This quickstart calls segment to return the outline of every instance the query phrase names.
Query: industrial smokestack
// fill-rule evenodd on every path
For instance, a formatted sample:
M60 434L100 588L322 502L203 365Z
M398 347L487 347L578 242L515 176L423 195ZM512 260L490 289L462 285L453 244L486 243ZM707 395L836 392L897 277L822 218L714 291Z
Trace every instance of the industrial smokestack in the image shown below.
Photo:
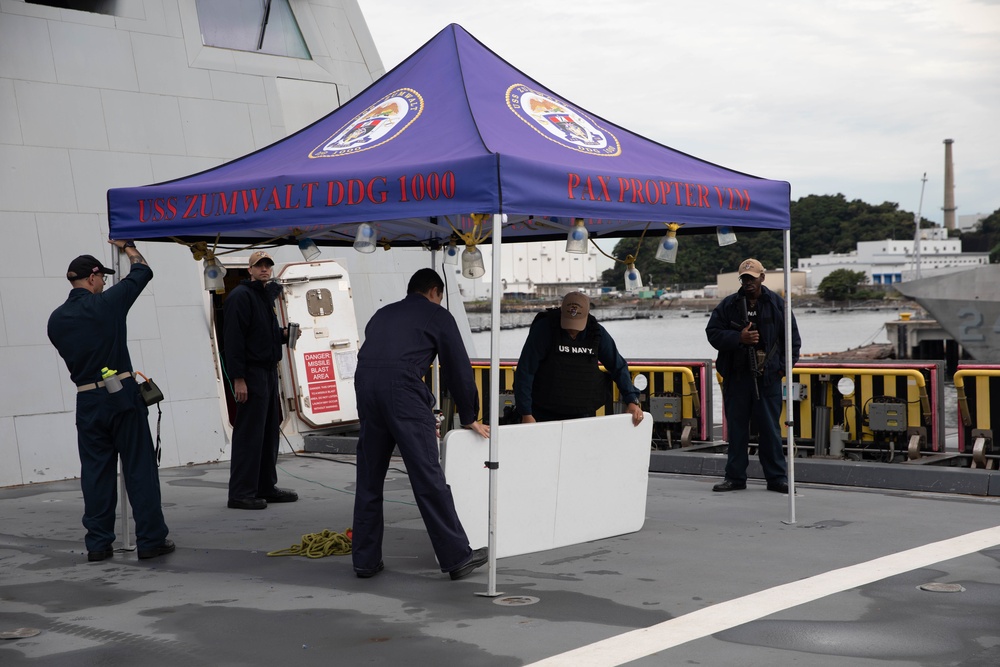
M953 139L945 139L943 142L945 146L944 200L944 225L947 230L954 230L956 226L956 211L954 191L955 186L954 181L954 174L952 150Z

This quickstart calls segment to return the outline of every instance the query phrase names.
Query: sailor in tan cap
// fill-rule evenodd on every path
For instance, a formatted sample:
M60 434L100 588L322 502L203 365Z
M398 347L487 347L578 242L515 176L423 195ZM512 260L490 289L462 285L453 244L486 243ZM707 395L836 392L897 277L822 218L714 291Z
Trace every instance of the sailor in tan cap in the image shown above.
M780 432L780 418L782 398L781 382L785 372L785 308L783 298L764 287L765 271L760 261L750 258L740 263L738 271L741 288L735 293L724 298L714 310L706 328L707 339L718 351L716 369L722 377L722 390L729 440L724 481L714 486L713 491L722 492L746 489L751 416L755 422L759 433L758 454L769 491L788 493L786 465ZM798 361L801 342L794 316L791 323L793 364Z
M636 426L643 420L643 412L639 404L639 393L632 383L627 363L619 353L612 337L590 312L590 299L582 292L570 292L564 296L561 306L544 311L535 317L524 345L515 371L514 386L516 409L523 423L572 419L594 416L597 409L610 400L610 381L616 383ZM608 373L601 371L597 364L603 364Z
M281 293L282 287L271 279L274 261L266 251L258 250L250 255L249 264L250 279L242 281L224 301L224 344L225 370L231 382L237 407L232 439L228 508L254 510L267 508L268 503L294 502L299 498L294 491L277 488L276 464L278 452L281 414L279 402L277 365L282 357L282 346L288 342L288 329L280 327L274 309L274 302Z

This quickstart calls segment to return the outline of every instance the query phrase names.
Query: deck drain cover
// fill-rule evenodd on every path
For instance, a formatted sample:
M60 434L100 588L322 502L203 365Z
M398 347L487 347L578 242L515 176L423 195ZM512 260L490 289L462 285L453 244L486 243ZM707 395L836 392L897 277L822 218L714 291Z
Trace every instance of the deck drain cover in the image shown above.
M917 587L921 590L932 592L936 592L953 593L965 591L965 588L959 584L940 583L933 582L931 583L924 584Z
M534 604L539 602L539 598L531 596L504 596L506 597L501 597L494 600L494 604L505 606L522 606Z
M18 628L11 631L4 631L0 632L0 639L7 640L33 637L40 634L40 630L32 628Z

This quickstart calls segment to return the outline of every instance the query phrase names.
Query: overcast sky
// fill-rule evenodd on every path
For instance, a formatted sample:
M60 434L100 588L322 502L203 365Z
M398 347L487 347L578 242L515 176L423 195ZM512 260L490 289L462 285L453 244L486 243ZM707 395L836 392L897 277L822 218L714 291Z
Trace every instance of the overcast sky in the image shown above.
M793 200L811 194L842 194L874 204L890 201L913 213L919 209L922 173L928 174L921 215L941 225L944 199L944 138L953 138L957 214L990 213L1000 208L1000 0L619 0L615 2L584 0L556 4L518 0L358 0L387 72L450 23L457 23L507 61L580 108L675 149L738 171L791 183Z

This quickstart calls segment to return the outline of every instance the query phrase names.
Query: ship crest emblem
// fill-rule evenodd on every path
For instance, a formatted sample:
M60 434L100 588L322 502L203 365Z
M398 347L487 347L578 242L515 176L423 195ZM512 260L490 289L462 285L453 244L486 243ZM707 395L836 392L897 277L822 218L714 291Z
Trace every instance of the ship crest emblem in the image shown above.
M566 147L581 152L605 156L616 156L621 154L621 147L616 137L609 131L600 127L591 119L568 103L545 93L534 90L522 84L514 84L507 89L506 98L508 108L537 132L548 139Z
M320 145L310 152L309 158L332 157L352 154L373 148L389 141L398 136L410 126L422 113L424 104L422 96L413 89L405 88L391 92L356 116Z

